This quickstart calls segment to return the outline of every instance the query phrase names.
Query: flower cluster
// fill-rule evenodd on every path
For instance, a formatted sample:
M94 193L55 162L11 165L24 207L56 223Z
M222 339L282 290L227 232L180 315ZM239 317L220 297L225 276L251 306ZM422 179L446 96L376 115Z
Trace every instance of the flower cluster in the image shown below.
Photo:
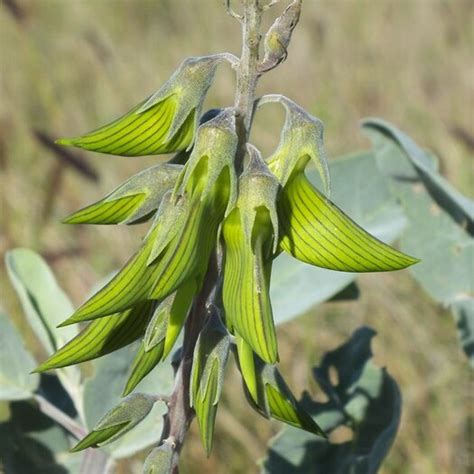
M203 316L202 327L195 349L190 386L190 402L196 413L205 449L209 453L212 446L214 423L229 352L235 353L249 403L260 413L322 436L322 431L296 400L277 369L278 347L269 294L273 261L283 251L306 263L334 270L353 272L389 271L404 268L417 261L371 236L328 199L329 177L322 142L323 124L288 99L280 96L266 96L258 105L278 101L286 108L286 119L279 146L273 155L265 160L254 146L247 144L248 156L241 173L237 172L235 161L239 143L234 109L213 110L201 116L201 107L217 66L226 57L214 56L187 59L158 92L112 123L78 138L64 139L59 142L105 153L132 156L175 152L179 154L169 162L156 165L132 177L103 199L69 216L64 222L72 224L136 224L151 220L151 226L138 251L110 281L76 310L62 325L89 322L82 332L43 363L38 370L43 371L79 363L102 356L136 341L141 341L123 394L130 397L137 384L161 361L170 354L188 317L195 297L203 286L211 255L218 249L222 259L220 285L214 302ZM82 449L114 439L148 413L150 401L141 397L143 407L136 417L126 417L114 410L75 448ZM312 162L321 176L325 193L317 189L306 176L305 169ZM127 397L121 405L128 406L133 400Z

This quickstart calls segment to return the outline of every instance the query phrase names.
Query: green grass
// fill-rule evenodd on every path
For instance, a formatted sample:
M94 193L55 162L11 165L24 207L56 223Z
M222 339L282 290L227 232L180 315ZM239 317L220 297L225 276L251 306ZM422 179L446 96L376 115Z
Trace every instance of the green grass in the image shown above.
M15 246L33 247L49 260L62 285L79 305L91 286L111 270L124 263L146 231L146 227L84 227L60 225L59 219L103 196L131 174L157 161L153 158L123 158L81 153L101 174L99 185L84 179L71 169L58 164L57 158L38 144L31 131L37 128L58 136L73 136L92 129L120 115L160 87L184 57L228 50L237 54L240 48L239 25L226 15L221 1L75 0L17 0L25 13L23 21L16 21L2 3L0 7L0 227L0 253ZM465 193L472 193L473 173L469 149L453 132L457 127L473 136L472 46L474 5L471 1L411 0L305 0L301 23L294 35L287 62L263 78L258 93L285 93L324 121L326 145L330 157L369 145L358 129L358 121L365 116L381 116L405 130L421 144L441 156L441 168L446 177ZM459 349L451 316L426 298L406 273L381 276L365 276L361 279L362 295L360 302L326 304L279 330L282 368L295 392L309 387L316 396L317 391L310 379L310 369L324 352L343 342L358 325L367 324L379 331L374 343L376 358L399 382L404 398L402 422L397 440L382 470L384 474L440 474L473 472L469 461L469 422L473 415L469 398L469 367ZM245 403L237 374L231 368L218 414L214 453L207 461L194 425L183 453L183 473L257 473L254 461L263 454L268 439L281 425L260 419ZM267 155L277 143L283 115L270 106L256 120L252 139ZM232 104L233 87L232 72L222 69L206 103L211 107ZM0 275L2 303L27 335L28 329L2 269ZM131 461L120 472L139 472L139 468Z

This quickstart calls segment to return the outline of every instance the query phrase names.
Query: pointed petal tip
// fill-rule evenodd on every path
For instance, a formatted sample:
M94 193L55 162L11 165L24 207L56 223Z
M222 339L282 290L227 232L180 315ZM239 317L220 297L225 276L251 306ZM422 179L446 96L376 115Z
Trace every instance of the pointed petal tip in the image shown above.
M81 222L76 222L74 218L75 213L72 213L61 219L60 222L62 224L78 224Z
M62 328L76 323L79 322L79 321L75 319L75 318L71 316L71 317L62 322L55 327L58 328Z
M75 139L73 138L60 138L54 141L55 144L66 146L73 146L75 141Z
M126 386L123 391L121 395L122 397L126 397L127 396L131 393L132 393L133 389L133 387L130 387Z
M398 262L398 265L392 267L394 268L388 268L384 271L392 271L403 270L408 268L421 262L421 260L415 257L413 257L404 253L400 252L400 256L403 257L403 261Z
M97 446L93 445L89 445L91 446L83 445L84 438L83 440L79 441L76 445L69 449L69 452L72 453L76 453L84 450L90 447L93 448Z

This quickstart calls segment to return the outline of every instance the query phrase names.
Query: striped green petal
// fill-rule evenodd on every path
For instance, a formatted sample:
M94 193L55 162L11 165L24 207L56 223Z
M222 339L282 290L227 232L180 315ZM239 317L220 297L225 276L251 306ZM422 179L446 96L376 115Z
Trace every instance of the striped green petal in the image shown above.
M141 343L132 364L130 375L127 381L123 392L123 396L130 394L143 378L147 376L159 362L163 359L164 345L164 341L162 341L147 352L145 349L145 343Z
M147 327L144 339L145 351L147 352L164 340L163 358L166 358L174 346L183 326L198 287L197 281L193 278L184 283L172 294L163 300L156 309L150 322Z
M240 178L239 187L239 194L236 205L224 222L222 229L225 243L225 259L223 289L223 300L228 327L237 331L260 357L269 363L275 363L278 359L276 334L269 294L273 244L278 237L278 226L276 206L276 200L278 189L278 181L268 170L256 149L250 148L251 158L250 163Z
M155 226L146 238L142 247L114 277L114 278L81 306L65 321L59 326L64 326L82 321L90 320L120 312L130 308L136 304L145 301L156 279L157 269L153 266L147 266L147 262L152 248L154 239L159 229L159 226Z
M219 401L222 391L225 367L227 362L230 344L230 337L222 324L215 308L213 308L212 312L198 339L193 356L193 364L191 376L190 397L190 404L195 410L203 445L208 456L212 449L215 420Z
M70 451L75 452L91 447L96 447L113 441L132 429L148 415L157 399L155 397L145 394L138 393L132 394L125 398L116 406L107 412L94 427L92 431L75 446Z
M321 436L326 437L324 432L298 402L286 384L277 368L273 365L264 363L257 355L253 353L251 347L237 334L237 350L239 362L239 366L252 407L265 417L271 417L290 425Z
M325 433L316 423L312 418L301 406L297 401L283 380L282 378L278 385L273 385L269 383L265 384L265 392L267 400L267 404L269 411L271 417L290 425L323 437L327 437Z
M258 235L253 246L249 245L242 230L240 211L237 207L227 218L223 227L223 232L226 246L223 289L223 300L226 317L226 324L237 331L260 357L269 363L274 363L278 360L277 341L269 294L269 286L271 270L271 259L265 260L263 254L268 235Z
M156 273L153 286L148 297L159 300L166 297L184 282L191 278L197 278L205 272L211 251L216 242L218 226L223 215L225 204L217 207L207 202L202 202L196 198L190 207L189 213L185 217L184 224L179 231L171 240L155 262L149 268L154 267Z
M91 151L122 156L142 156L176 152L186 149L193 140L196 111L192 110L182 125L171 138L169 134L178 105L178 97L174 94L142 112L141 108L147 101L143 101L122 117L100 128L78 137L59 139L57 143L63 145L74 146Z
M419 260L402 253L375 238L359 226L334 204L313 187L302 171L296 171L285 186L279 200L279 219L281 227L281 248L296 258L306 263L333 270L353 272L367 272L388 271L406 268Z
M143 335L149 321L155 305L154 301L148 301L138 304L121 313L103 317L92 322L74 338L66 344L36 369L37 372L63 367L94 359L119 349L135 341Z
M183 166L165 163L147 169L131 177L104 198L74 213L63 220L64 223L73 224L118 224L122 223L131 224L141 222L152 216L158 208L163 197L173 186Z
M60 139L57 143L65 145L70 145L93 151L109 154L125 156L141 156L177 152L187 149L192 143L203 100L211 84L217 65L223 58L219 55L205 57L189 58L183 62L179 68L158 92L139 104L126 114L118 119L98 129L79 137Z
M217 414L218 402L220 395L217 390L219 377L218 371L219 369L218 361L214 359L211 364L211 368L208 370L209 374L205 385L203 384L205 388L203 392L195 395L194 405L202 442L204 448L206 452L207 456L209 456L212 450L214 434L215 419Z

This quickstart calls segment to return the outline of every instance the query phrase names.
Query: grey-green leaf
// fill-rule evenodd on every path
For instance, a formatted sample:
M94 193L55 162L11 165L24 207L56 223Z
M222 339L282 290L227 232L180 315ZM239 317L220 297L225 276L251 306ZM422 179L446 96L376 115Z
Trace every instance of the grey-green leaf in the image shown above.
M408 220L408 225L401 239L401 249L406 252L416 254L423 262L409 270L432 298L453 310L457 324L464 328L461 333L461 344L473 363L472 354L472 346L469 342L472 332L472 308L474 253L474 244L472 218L473 202L452 188L436 170L436 166L431 155L424 151L405 135L393 126L379 120L365 121L365 130L373 141L377 163L381 171L390 178L389 184L394 195L400 201Z
M40 411L35 402L31 401L19 401L10 403L10 415L9 419L0 423L0 469L2 473L27 474L80 474L79 466L81 462L81 455L68 455L70 443L68 434L64 429ZM97 471L85 471L89 474L98 474ZM73 466L71 461L75 461Z
M52 272L46 262L34 251L24 248L17 248L6 253L5 261L9 277L19 298L28 321L48 353L52 353L78 333L77 327L70 327L57 332L56 326L74 311L72 304L64 292L59 286Z
M19 298L24 312L32 328L48 354L51 354L77 335L78 327L70 327L58 330L57 325L73 311L72 303L58 284L50 268L40 255L31 250L24 248L17 248L6 253L5 259L8 275ZM77 401L79 399L81 390L79 385L80 373L77 367L70 367L58 371L58 376L72 398Z
M362 125L369 134L374 131L378 132L394 142L403 150L417 171L423 183L441 207L453 217L457 221L461 223L466 221L468 227L473 228L474 224L474 201L463 195L440 175L437 168L437 163L433 166L432 158L429 153L419 147L413 139L389 123L380 119L374 118L364 120Z
M453 303L451 307L457 328L459 341L463 349L470 361L471 366L474 368L474 297L467 297Z
M290 427L284 429L271 441L269 453L263 463L263 472L270 474L306 474L310 472L317 474L375 474L388 452L395 436L400 419L401 399L396 383L384 369L376 368L371 359L370 342L375 333L370 328L359 328L345 344L325 355L320 366L314 370L314 376L329 400L323 403L312 401L308 395L304 397L302 403L322 428L329 432L340 426L344 425L354 431L354 438L350 441L336 444L311 436L304 432ZM337 371L338 385L330 383L329 369Z
M34 368L36 363L33 357L25 347L20 335L10 321L6 314L0 311L0 400L18 400L31 398L33 393L39 385L39 374L29 374Z

